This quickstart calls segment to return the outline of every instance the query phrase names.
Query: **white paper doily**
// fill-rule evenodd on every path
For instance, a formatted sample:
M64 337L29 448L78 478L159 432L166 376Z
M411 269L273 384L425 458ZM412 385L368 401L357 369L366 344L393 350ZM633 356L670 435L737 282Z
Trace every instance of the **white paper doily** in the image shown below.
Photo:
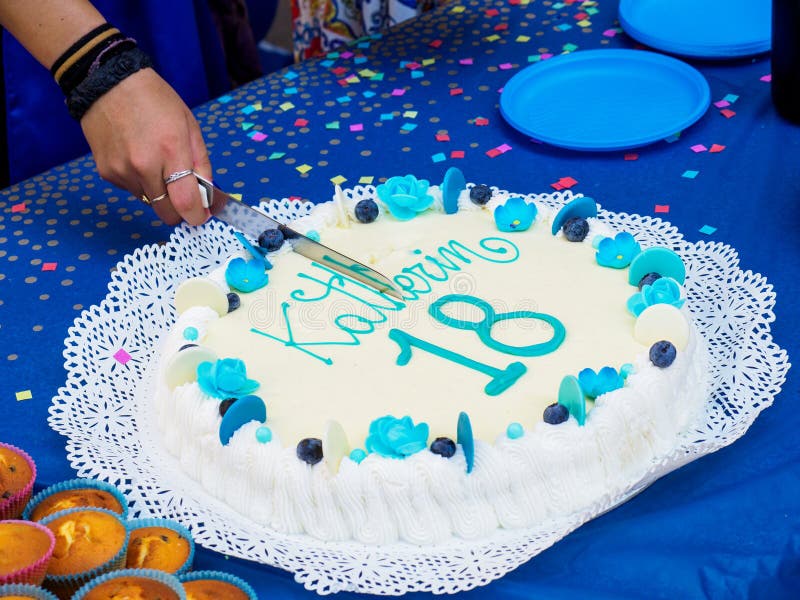
M159 440L151 400L158 343L177 318L171 303L177 285L186 278L205 274L240 249L229 228L216 221L195 230L186 226L175 230L167 244L146 246L125 257L113 273L105 301L82 312L68 332L64 354L67 379L50 407L49 425L67 438L68 459L81 477L97 478L118 485L131 503L131 515L173 518L189 527L197 543L225 554L248 559L291 571L304 587L322 594L347 590L392 596L413 591L453 593L489 583L530 559L587 521L632 497L658 478L703 455L714 451L741 437L761 411L772 403L789 369L787 353L773 343L770 331L776 294L763 276L739 269L737 251L721 243L687 243L674 226L652 217L600 211L600 218L618 231L630 231L643 246L667 246L680 254L687 266L686 292L689 309L710 350L712 390L704 417L690 429L673 452L661 459L623 494L601 498L586 510L533 529L497 530L492 537L476 541L457 540L427 548L400 543L380 547L324 542L305 535L283 535L248 520L214 498L184 474ZM307 214L314 205L282 200L260 207L273 217L285 221ZM557 208L573 198L570 192L527 196L541 205ZM355 200L374 196L374 187L364 186L345 192ZM121 348L132 357L123 365L113 356Z

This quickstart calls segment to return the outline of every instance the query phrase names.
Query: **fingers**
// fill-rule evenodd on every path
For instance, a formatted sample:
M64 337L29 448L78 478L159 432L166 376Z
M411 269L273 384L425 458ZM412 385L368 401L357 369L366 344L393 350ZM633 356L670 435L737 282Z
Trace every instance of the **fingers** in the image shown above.
M161 200L154 202L150 205L159 218L165 223L172 226L179 224L182 220L181 216L171 203L169 195ZM160 170L154 170L152 174L144 179L145 183L148 187L143 188L143 193L150 199L156 198L165 192L166 188L164 184L160 179Z
M170 183L167 188L171 205L185 221L191 225L202 225L210 216L209 210L203 207L197 180L194 176L190 174ZM179 162L169 162L162 176L167 177L173 173L190 168L192 164L191 157L187 156Z

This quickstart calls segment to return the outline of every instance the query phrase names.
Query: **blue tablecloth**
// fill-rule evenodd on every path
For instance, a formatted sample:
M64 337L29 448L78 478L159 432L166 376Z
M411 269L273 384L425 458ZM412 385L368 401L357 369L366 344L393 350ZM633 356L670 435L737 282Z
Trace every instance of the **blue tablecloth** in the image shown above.
M711 63L691 61L709 81L713 102L731 95L730 118L713 105L701 120L672 142L662 141L629 153L579 153L536 144L507 125L498 112L499 90L510 76L546 55L595 48L635 47L635 43L616 27L616 3L481 1L454 4L401 26L383 38L364 40L341 54L291 67L200 107L196 111L208 143L217 181L253 204L266 197L298 196L317 201L331 198L333 178L342 177L344 187L358 184L362 177L383 178L410 172L438 184L447 166L459 166L468 180L517 191L549 191L551 184L566 176L578 180L573 190L593 196L608 210L654 214L657 205L670 207L664 217L679 227L689 240L719 241L737 248L743 268L766 274L777 294L775 341L792 355L798 355L800 272L800 129L778 118L770 102L769 57ZM464 595L468 597L617 598L796 598L800 589L800 446L796 443L800 413L793 405L800 391L797 376L791 371L782 391L742 439L661 479L630 502L584 526L503 579ZM104 298L110 270L126 252L165 239L169 232L143 204L99 180L88 157L51 170L1 193L0 205L0 439L26 448L38 462L40 486L72 476L61 438L45 424L50 400L65 377L61 356L62 342L75 315ZM283 572L201 550L197 566L229 570L250 580L263 598L292 598L310 595ZM695 144L725 146L721 152L692 152ZM486 152L505 144L512 148L492 159ZM31 399L17 401L16 393L30 390ZM447 133L449 141L437 141L436 133Z

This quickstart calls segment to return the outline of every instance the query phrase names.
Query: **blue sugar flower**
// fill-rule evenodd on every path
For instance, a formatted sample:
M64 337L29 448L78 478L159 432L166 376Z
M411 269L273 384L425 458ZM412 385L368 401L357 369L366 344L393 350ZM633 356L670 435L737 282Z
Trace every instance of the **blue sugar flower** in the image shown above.
M427 448L427 441L429 433L429 426L425 423L421 423L415 426L410 417L406 416L401 419L388 415L377 419L371 423L365 445L368 452L375 453L385 457L401 459Z
M242 258L233 258L226 267L225 276L226 281L230 287L242 292L247 293L255 291L267 285L269 277L265 270L265 261L254 258L250 260L246 260Z
M681 292L679 284L673 279L669 277L662 277L649 284L645 284L640 292L634 294L628 299L627 304L628 310L637 318L647 307L657 304L669 304L677 308L681 308L686 300L680 298Z
M625 378L612 367L607 366L602 368L596 373L590 368L582 369L578 375L580 386L585 395L593 399L603 394L623 387Z
M596 259L599 265L619 269L627 267L631 262L641 251L639 244L631 234L626 232L622 232L617 234L614 238L603 238L597 247Z
M499 230L504 232L525 231L532 225L537 213L537 207L533 202L529 203L522 198L518 197L512 197L507 200L505 204L496 207L494 213L495 222Z
M386 205L393 216L399 220L409 220L413 218L419 213L430 207L433 202L433 197L428 194L429 184L428 180L418 180L411 174L404 177L396 176L391 178L383 184L377 186L376 191L381 201Z
M259 383L247 378L245 364L242 360L230 358L218 360L214 363L206 361L199 364L197 368L198 383L203 391L210 396L222 399L245 396L255 391L259 387Z

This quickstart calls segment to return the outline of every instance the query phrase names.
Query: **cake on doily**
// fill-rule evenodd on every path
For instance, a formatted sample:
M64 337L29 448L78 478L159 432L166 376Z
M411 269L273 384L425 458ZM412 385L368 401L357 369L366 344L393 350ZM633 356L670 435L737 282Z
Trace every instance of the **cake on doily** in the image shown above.
M268 230L257 240L240 239L243 251L209 274L182 282L174 297L178 318L161 346L155 403L161 438L186 474L209 492L254 522L285 534L304 533L322 540L384 545L399 541L428 546L456 537L479 540L500 528L526 528L578 512L602 498L620 495L677 446L681 435L704 409L709 381L705 344L692 322L684 286L687 271L680 256L668 248L643 248L629 232L615 231L597 217L597 205L592 198L567 196L559 209L550 208L554 196L511 193L468 183L452 168L438 187L409 175L343 192L291 223L292 228L389 276L401 297L393 297L293 252L280 230Z

